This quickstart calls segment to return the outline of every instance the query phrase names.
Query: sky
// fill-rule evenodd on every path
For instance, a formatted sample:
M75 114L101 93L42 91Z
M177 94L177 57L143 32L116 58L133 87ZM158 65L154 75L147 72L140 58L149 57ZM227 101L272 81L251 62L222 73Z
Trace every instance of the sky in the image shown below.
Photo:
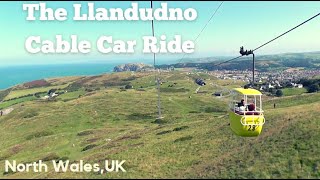
M23 4L39 3L39 1L25 2L10 2L1 1L0 6L0 39L0 66L12 64L47 64L97 62L152 62L153 54L142 54L142 36L152 35L151 21L73 21L73 4L82 4L83 8L82 13L87 13L87 2L46 2L46 6L54 9L65 8L68 13L68 21L26 21L27 11L22 10ZM277 36L320 12L320 2L314 1L274 1L270 2L264 1L225 1L197 40L194 53L186 55L185 58L216 56L239 56L239 46L243 46L247 49L253 49ZM188 8L194 8L197 12L197 19L193 21L154 21L155 36L166 35L170 41L174 35L181 35L182 40L194 40L219 5L222 1L181 1L176 2L168 1L168 8L180 8L184 10ZM292 52L320 51L320 16L314 19L286 35L255 52L256 55L272 54ZM64 39L69 39L71 34L77 35L80 40L87 40L91 42L93 48L89 54L31 54L23 47L28 36L41 36L41 40L49 40L53 41L58 34L62 34ZM112 36L114 40L137 40L137 45L134 54L101 54L96 48L96 41L101 36ZM131 7L131 1L115 2L116 1L100 2L89 1L95 3L95 8L120 8L125 9ZM163 62L175 60L182 58L183 54L166 54L157 56L157 62ZM137 1L140 8L149 8L151 3L147 1ZM161 1L153 1L154 8L159 8ZM35 17L39 17L37 12Z

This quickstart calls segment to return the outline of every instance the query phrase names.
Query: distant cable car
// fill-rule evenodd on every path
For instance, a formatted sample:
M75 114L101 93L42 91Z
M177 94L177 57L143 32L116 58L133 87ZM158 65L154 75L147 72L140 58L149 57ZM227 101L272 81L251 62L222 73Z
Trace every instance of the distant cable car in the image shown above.
M262 94L260 91L250 88L246 89L242 88L234 88L232 92L232 97L233 95L232 101L230 104L230 113L229 111L230 126L233 132L238 136L251 137L257 136L261 133L265 120L262 108L262 97L261 99Z

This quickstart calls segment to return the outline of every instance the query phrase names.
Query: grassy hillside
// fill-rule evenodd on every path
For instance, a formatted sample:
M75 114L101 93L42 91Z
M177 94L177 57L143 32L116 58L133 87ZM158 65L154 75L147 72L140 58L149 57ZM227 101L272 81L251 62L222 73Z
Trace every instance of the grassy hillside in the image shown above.
M20 89L11 91L4 99L4 100L8 100L21 97L24 96L30 95L34 94L38 92L42 92L46 93L47 92L51 89L60 89L64 88L68 86L68 84L65 84L63 85L52 86L46 87L33 88L27 89Z
M8 115L0 117L0 164L4 164L5 159L21 162L32 162L41 159L45 161L60 159L75 161L83 160L87 162L95 163L113 159L126 160L125 165L126 173L121 172L104 174L92 173L55 173L51 166L51 171L46 173L4 173L4 167L0 165L0 178L146 178L150 177L155 178L320 178L320 143L320 118L320 93L306 94L277 98L263 97L265 110L266 120L262 134L255 138L244 138L234 135L228 125L227 107L228 97L216 98L211 94L226 88L239 87L243 83L224 80L218 80L211 76L200 74L199 76L206 79L207 85L200 88L199 93L195 95L195 91L199 86L194 83L194 79L197 75L188 75L183 72L162 73L163 83L161 87L162 112L165 117L159 123L155 122L157 111L156 107L157 99L153 73L116 73L109 75L73 78L69 82L74 90L60 96L54 101L33 100L13 105L14 111ZM133 89L120 89L127 84L133 85ZM65 79L55 79L56 86ZM273 110L273 103L277 103L277 108Z
M308 91L304 88L286 88L282 89L282 91L284 96L300 95L307 92Z

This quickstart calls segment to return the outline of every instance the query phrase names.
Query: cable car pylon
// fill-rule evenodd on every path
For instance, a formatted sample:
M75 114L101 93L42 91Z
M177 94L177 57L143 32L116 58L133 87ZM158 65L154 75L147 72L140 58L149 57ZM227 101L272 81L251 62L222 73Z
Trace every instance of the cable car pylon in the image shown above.
M157 97L158 97L157 101L158 117L156 119L158 120L163 118L161 112L161 107L160 90L160 79L158 75L157 77L157 74L155 75L155 79L157 88ZM155 73L157 73L156 65L155 58L156 60L156 55L154 52L153 56L154 60L154 69ZM155 37L154 28L154 22L152 19L152 31L153 37ZM151 0L151 9L153 9L153 4ZM160 74L160 69L158 69L158 73Z
M248 52L248 50L244 51L243 48L243 46L241 46L240 49L240 51L239 51L242 56L247 56L251 54L253 55L252 71L252 79L251 86L254 87L255 77L255 56L253 52L253 50L249 50Z

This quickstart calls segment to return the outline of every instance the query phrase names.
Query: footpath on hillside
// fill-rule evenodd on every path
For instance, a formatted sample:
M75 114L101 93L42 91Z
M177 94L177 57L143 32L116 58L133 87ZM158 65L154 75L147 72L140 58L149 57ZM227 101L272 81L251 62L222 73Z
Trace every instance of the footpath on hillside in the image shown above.
M15 109L11 107L12 108L8 108L0 111L2 111L2 116L5 115L6 115L10 113Z

